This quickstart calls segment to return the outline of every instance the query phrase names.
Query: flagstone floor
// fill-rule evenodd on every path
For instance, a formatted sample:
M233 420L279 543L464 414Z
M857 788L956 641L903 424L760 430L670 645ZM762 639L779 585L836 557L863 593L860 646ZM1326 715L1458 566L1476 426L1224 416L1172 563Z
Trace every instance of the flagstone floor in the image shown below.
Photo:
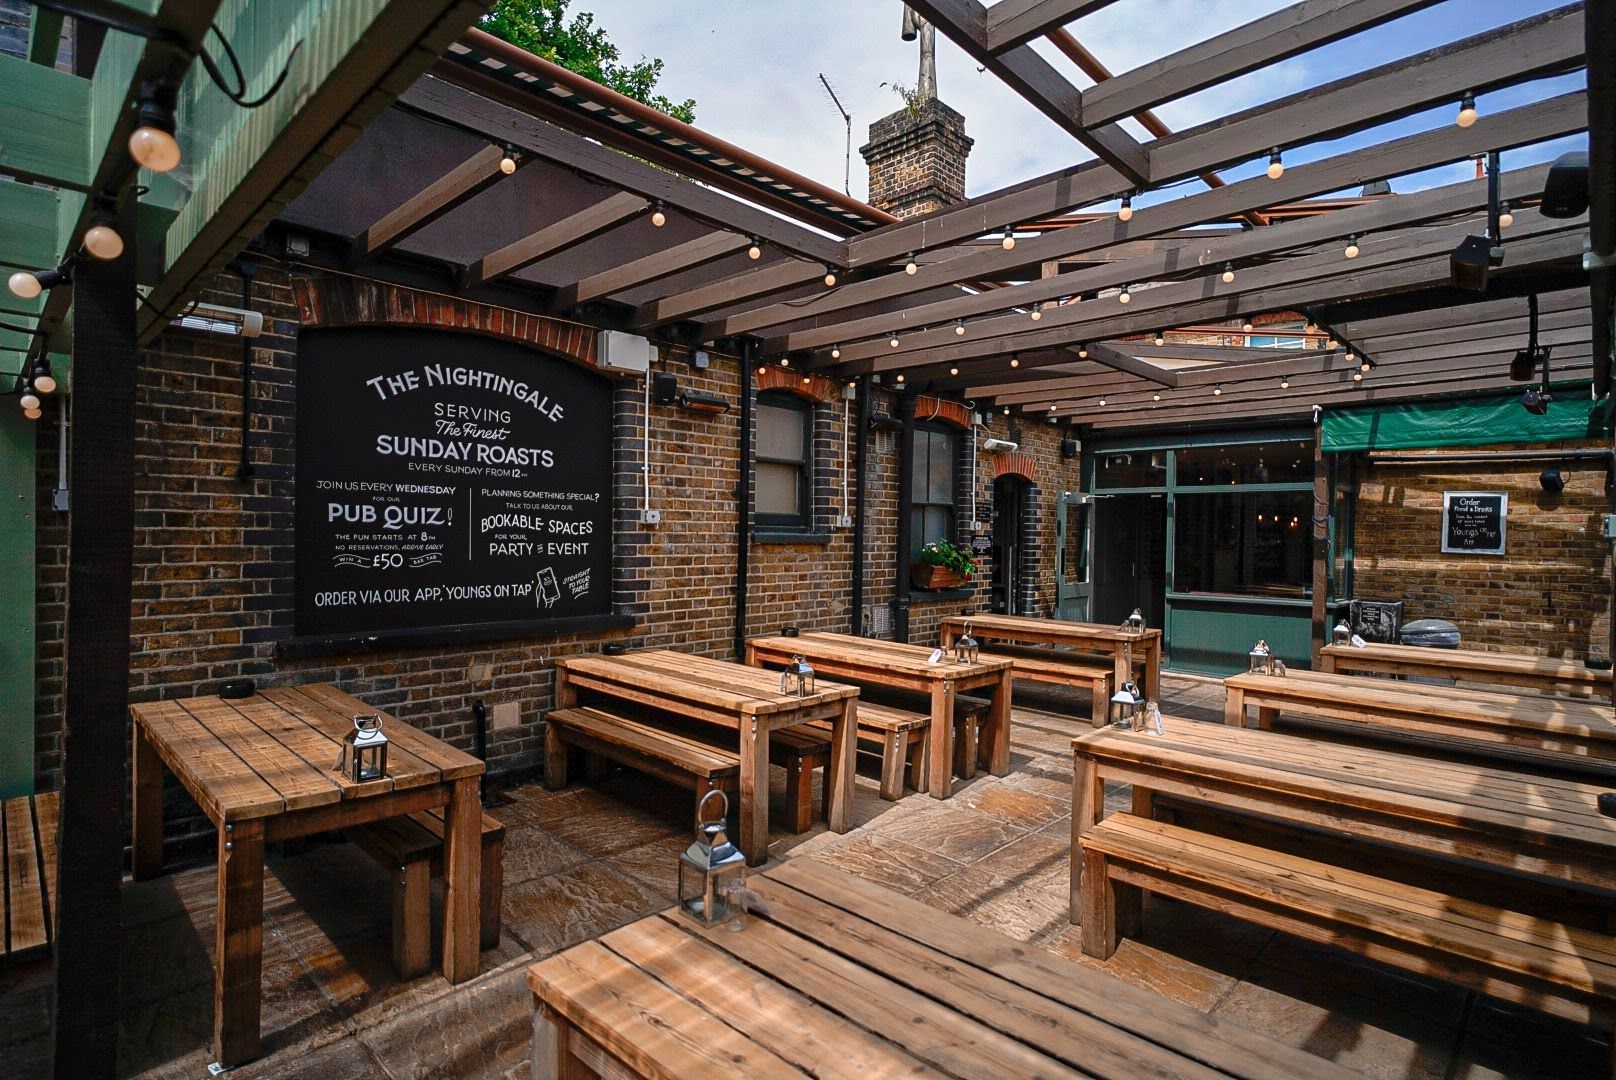
M814 856L923 900L1374 1076L1388 1078L1579 1077L1608 1074L1610 1046L1602 1034L1172 901L1149 900L1144 940L1127 940L1109 962L1085 958L1067 915L1071 736L1088 728L1082 694L1017 695L1010 775L976 777L947 802L912 795L895 804L879 800L871 777L858 780L855 831L776 835L773 856L786 859ZM263 1007L266 1058L229 1074L242 1077L526 1077L531 1003L522 976L531 961L665 907L674 899L676 857L687 841L688 794L619 772L599 786L550 793L535 784L504 792L492 813L507 824L504 924L500 947L483 954L479 977L455 988L436 975L401 984L390 970L387 881L374 864L347 844L329 843L270 858L265 900ZM118 973L122 981L121 1073L149 1077L205 1077L211 1028L214 879L211 865L195 865L150 882L125 882ZM42 1076L48 1041L49 965L0 968L0 1078ZM1222 689L1216 682L1169 676L1164 682L1163 711L1221 723ZM1125 807L1126 792L1107 793Z

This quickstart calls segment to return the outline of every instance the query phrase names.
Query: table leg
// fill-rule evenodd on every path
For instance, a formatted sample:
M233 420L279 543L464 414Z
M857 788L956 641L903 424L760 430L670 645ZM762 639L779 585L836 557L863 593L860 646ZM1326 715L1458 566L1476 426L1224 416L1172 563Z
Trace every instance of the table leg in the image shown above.
M751 642L747 642L744 649L744 661L745 665L754 667L761 666L758 662L755 647Z
M1331 655L1321 652L1319 660L1319 670L1323 673L1334 673L1336 669L1335 658Z
M988 769L995 776L1007 775L1010 763L1010 739L1012 692L1012 671L1008 668L1001 673L992 695L989 716L990 721L987 747Z
M1146 656L1145 681L1146 685L1145 694L1148 700L1160 701L1160 677L1162 666L1162 645L1161 638L1157 637L1147 649Z
M929 794L936 799L946 799L952 795L954 748L953 697L951 680L939 680L933 684L931 695L930 767Z
M1113 648L1114 664L1114 688L1121 689L1124 683L1133 680L1133 673L1131 655L1131 650L1126 643L1119 643Z
M1081 883L1083 870L1082 840L1103 814L1104 787L1095 761L1074 756L1073 793L1071 828L1070 918L1073 923L1081 923L1082 917Z
M141 880L157 876L161 872L162 860L163 806L163 767L160 757L139 722L133 723L132 785L132 868L134 879Z
M442 959L442 974L452 985L463 982L477 975L480 938L481 811L478 778L473 776L453 781L444 820L445 828L444 874L445 896Z
M576 1057L570 1051L571 1034L575 1030L572 1024L543 1004L535 1007L533 1026L533 1038L531 1054L531 1076L536 1080L580 1080L588 1074Z
M216 930L213 1051L217 1063L232 1067L260 1056L260 1012L262 957L263 861L263 820L251 820L224 825L219 831L217 874L217 926Z
M1246 716L1245 694L1242 688L1230 686L1226 687L1225 722L1226 726L1244 727Z
M760 866L768 860L769 733L766 726L761 726L756 716L742 716L739 731L739 757L740 847L750 866Z
M1278 718L1280 710L1276 707L1268 706L1258 706L1258 727L1262 730L1272 730L1273 722Z
M956 635L951 626L946 623L941 627L940 647L946 651L953 645Z
M831 750L825 780L829 794L827 817L828 828L835 833L844 833L852 827L853 778L856 766L857 734L857 697L844 699L842 712L833 722ZM898 787L901 795L901 771ZM896 767L902 770L900 761Z

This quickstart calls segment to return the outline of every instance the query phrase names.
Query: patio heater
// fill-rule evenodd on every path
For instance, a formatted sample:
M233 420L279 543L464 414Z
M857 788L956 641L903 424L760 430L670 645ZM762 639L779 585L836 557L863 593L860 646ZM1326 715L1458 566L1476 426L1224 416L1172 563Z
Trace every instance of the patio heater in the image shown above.
M679 859L679 903L681 911L709 928L733 917L744 918L744 908L730 896L733 890L745 883L745 856L726 838L725 823L728 811L728 800L723 791L715 789L704 795L697 809L696 839ZM705 807L716 795L721 809L714 821L705 821Z

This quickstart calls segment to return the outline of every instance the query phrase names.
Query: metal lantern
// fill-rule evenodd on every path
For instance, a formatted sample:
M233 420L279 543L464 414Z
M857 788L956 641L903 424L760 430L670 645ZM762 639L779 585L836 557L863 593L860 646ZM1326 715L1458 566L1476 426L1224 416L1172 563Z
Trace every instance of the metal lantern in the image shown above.
M1110 700L1109 717L1111 723L1114 727L1128 729L1134 728L1143 702L1143 698L1134 682L1130 679L1123 683Z
M679 862L679 905L684 913L707 926L717 925L745 912L738 903L732 900L729 892L744 882L746 858L727 838L725 824L728 808L727 796L720 790L714 789L705 794L698 805L696 839L681 856ZM710 822L705 820L705 807L715 795L721 803L718 817Z
M782 693L790 693L803 698L814 693L815 672L803 655L798 654L793 656L790 664L781 672L780 689Z
M962 663L973 663L978 660L979 652L979 644L975 638L971 636L971 626L968 621L963 624L962 634L954 643L953 648L955 661Z
M1272 654L1264 640L1259 640L1248 655L1248 669L1249 673L1269 675L1273 673L1273 659Z
M1343 646L1349 644L1352 633L1351 628L1347 622L1343 619L1337 623L1333 629L1333 644Z
M382 717L378 714L353 716L354 730L345 735L342 753L338 763L338 771L344 771L355 782L361 783L384 779L387 775L387 756L388 738L382 731Z
M1142 635L1146 628L1146 621L1140 609L1136 607L1124 622L1123 627L1127 632L1133 635Z

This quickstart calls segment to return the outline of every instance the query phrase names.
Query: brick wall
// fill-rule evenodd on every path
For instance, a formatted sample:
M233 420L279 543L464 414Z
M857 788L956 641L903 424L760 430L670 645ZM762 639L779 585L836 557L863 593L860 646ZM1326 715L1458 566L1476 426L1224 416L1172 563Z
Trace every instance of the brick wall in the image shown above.
M914 111L904 107L870 125L868 143L859 149L869 167L869 203L902 219L928 213L964 198L966 161L974 141L965 135L964 116L933 98L920 104Z
M1404 619L1441 618L1458 624L1464 647L1575 658L1609 657L1611 573L1610 543L1602 538L1602 521L1610 506L1602 461L1523 462L1495 464L1373 465L1361 470L1356 502L1355 593L1359 598L1405 600ZM1500 491L1509 493L1505 556L1441 554L1439 535L1444 491ZM1565 480L1564 492L1554 496L1543 492L1538 477L1548 466L1556 464ZM1505 460L1510 448L1492 448Z

